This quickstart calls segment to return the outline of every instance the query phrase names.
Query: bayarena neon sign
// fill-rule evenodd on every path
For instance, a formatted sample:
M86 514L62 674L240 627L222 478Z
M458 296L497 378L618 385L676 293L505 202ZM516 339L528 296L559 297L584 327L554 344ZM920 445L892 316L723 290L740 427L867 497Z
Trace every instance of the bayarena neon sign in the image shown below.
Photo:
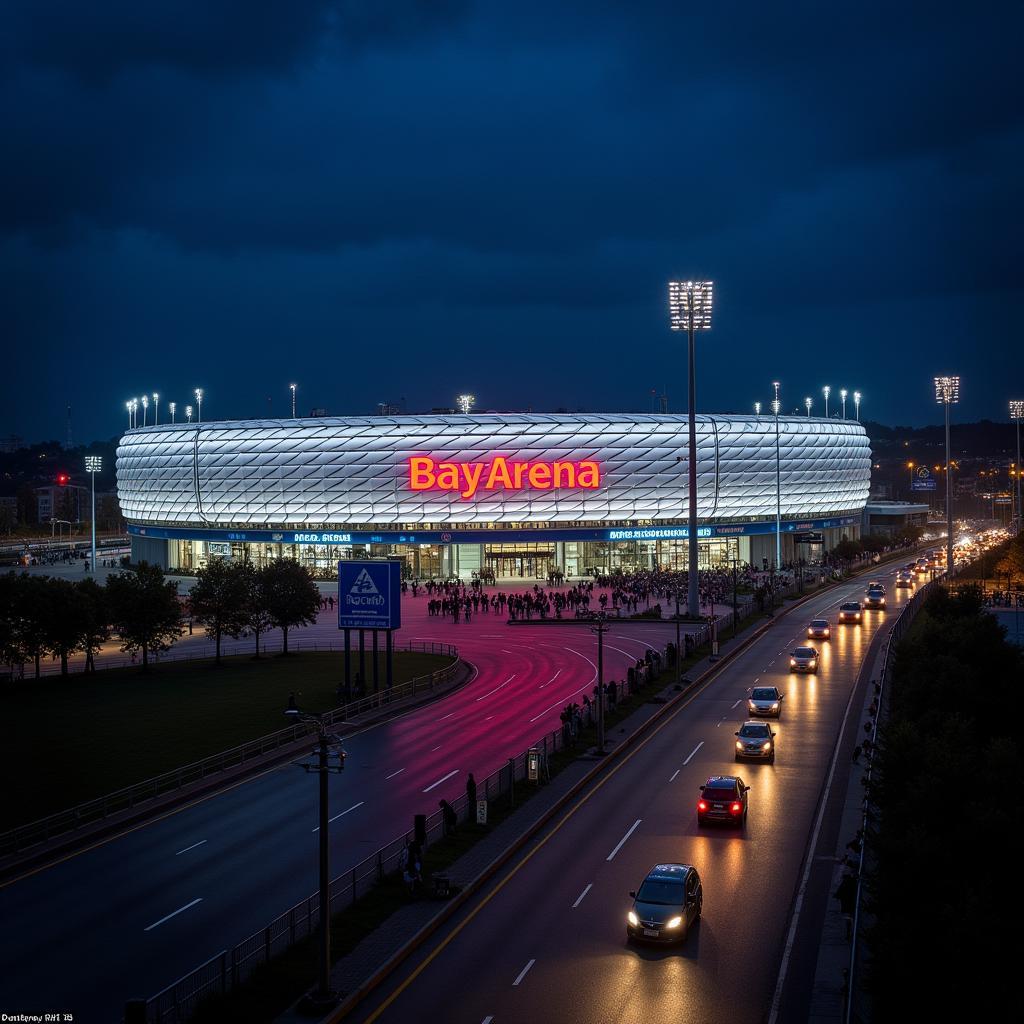
M596 460L569 461L511 460L499 455L489 462L464 462L438 461L429 456L415 456L408 459L408 480L411 491L441 490L458 492L462 499L472 499L479 491L490 492L525 489L546 490L580 489L595 490L601 485L601 466Z

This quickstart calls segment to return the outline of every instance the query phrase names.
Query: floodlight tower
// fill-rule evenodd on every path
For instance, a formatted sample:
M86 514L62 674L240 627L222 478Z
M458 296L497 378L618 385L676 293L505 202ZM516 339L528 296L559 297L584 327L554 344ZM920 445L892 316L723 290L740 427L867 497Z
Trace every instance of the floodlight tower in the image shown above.
M844 388L840 390L841 406L842 411L841 418L845 420L846 416L846 401L848 393L847 389Z
M831 386L823 386L822 391L824 396L825 414L825 418L828 419L828 402L831 391Z
M169 404L169 408L172 418L172 424L176 423L175 422L176 402L172 401Z
M754 405L755 416L759 417L761 413L762 402L755 402Z
M187 422L191 423L193 411L193 405L187 405L185 410L186 414Z
M776 571L781 571L781 469L779 419L779 414L781 406L780 393L780 382L773 382L775 396L772 402L772 408L775 420L776 477Z
M154 402L155 410L155 416L154 421L155 425L159 425L159 393L153 393L152 397Z
M97 565L96 554L96 516L95 493L95 481L96 473L102 470L102 456L85 456L85 470L91 477L91 571L95 575Z
M810 418L813 401L811 397L806 397L804 400L808 418L809 416Z
M128 429L131 430L133 426L133 409L131 400L127 400L125 404L128 415Z
M860 391L854 391L853 396L855 407L855 418L859 423L859 409L861 401L862 395Z
M1016 446L1017 450L1016 469L1016 491L1017 531L1019 535L1024 521L1022 517L1021 494L1021 479L1022 473L1020 427L1021 421L1024 417L1024 401L1011 400L1009 404L1010 417L1016 422Z
M713 281L696 281L676 282L669 282L670 326L672 330L686 330L688 337L688 483L689 496L688 519L688 612L691 618L700 618L698 564L699 552L697 532L697 452L695 411L696 397L695 372L695 332L711 329L713 300Z
M297 385L293 383L289 385L289 387L291 394L291 410L292 418L296 418L296 399Z
M462 413L468 415L471 411L476 401L476 397L471 394L465 393L457 396L456 400L457 406Z
M197 406L197 422L201 422L201 407L203 395L203 389L198 388L194 390Z
M950 406L959 402L960 376L934 376L936 401L945 408L946 486L947 551L947 563L946 568L947 576L951 576L953 569L953 539L952 494L950 479Z
M141 398L141 402L143 409L143 427L145 427L147 423L147 415L149 400L148 395L143 395Z

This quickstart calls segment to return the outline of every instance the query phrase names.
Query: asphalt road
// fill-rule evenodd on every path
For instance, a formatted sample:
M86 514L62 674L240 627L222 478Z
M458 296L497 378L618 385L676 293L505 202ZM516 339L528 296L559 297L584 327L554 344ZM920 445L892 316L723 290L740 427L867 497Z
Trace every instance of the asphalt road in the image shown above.
M118 1020L126 998L151 995L212 956L251 934L316 889L317 789L315 779L288 764L0 888L0 1012L72 1012L82 1022ZM480 780L559 724L559 710L592 688L596 672L596 640L585 626L509 626L495 616L476 616L469 626L426 616L422 597L408 607L403 639L454 642L478 671L474 680L455 694L346 740L347 770L330 780L332 872L341 873L408 829L414 813L435 811L439 798L463 795L468 771ZM665 644L675 627L614 624L605 641L606 678L624 678L625 669L652 644Z
M889 612L867 612L862 626L833 627L831 642L822 644L821 673L797 677L788 673L788 651L802 641L808 619L827 615L835 624L838 604L863 592L863 580L824 594L778 622L600 782L594 790L495 880L488 892L461 911L450 930L415 955L352 1019L385 1024L422 1020L492 1024L557 1021L561 1024L762 1022L767 1016L778 974L791 906L837 738L860 668L877 627L910 596L896 589L886 568ZM695 863L703 879L703 919L680 947L640 947L627 944L624 930L629 896L653 865L667 860ZM777 685L786 695L777 731L776 764L734 764L734 731L746 718L744 702L753 684ZM695 809L700 784L715 774L740 774L751 787L748 825L742 831L696 826ZM814 955L791 962L788 988L797 989L813 980Z

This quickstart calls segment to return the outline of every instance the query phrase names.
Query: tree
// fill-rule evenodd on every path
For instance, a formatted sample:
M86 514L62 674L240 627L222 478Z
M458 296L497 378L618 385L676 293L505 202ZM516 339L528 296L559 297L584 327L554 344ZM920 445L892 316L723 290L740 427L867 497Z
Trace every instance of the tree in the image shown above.
M47 651L46 621L48 613L47 600L49 577L31 575L23 573L17 577L16 587L17 629L20 646L25 660L31 659L34 663L36 680L40 678L40 656Z
M237 636L245 629L247 622L247 610L250 594L247 566L243 563L235 563L222 558L213 558L196 573L197 582L189 591L189 601L192 614L197 620L205 625L207 635L215 640L215 663L219 666L221 658L221 641L223 635Z
M23 599L27 574L18 574L12 571L0 576L0 661L11 668L12 672L15 666L23 665L30 655L26 645L22 625L24 610Z
M44 649L49 653L60 658L62 676L68 675L68 656L83 647L83 638L80 593L72 581L47 577L45 590L39 603L42 613L41 626Z
M182 632L181 608L175 583L165 580L162 568L142 561L136 567L109 576L106 588L110 611L110 621L122 644L121 650L133 653L141 649L143 671L148 670L148 655L150 651L167 650Z
M862 552L862 546L859 541L851 539L843 539L836 544L831 553L834 558L842 562L847 563L860 556Z
M288 632L291 627L315 623L320 605L319 591L309 572L305 567L290 559L278 558L259 571L267 614L272 625L283 630L283 654L288 655Z
M1012 587L1012 581L1019 577L1024 577L1024 533L1010 541L1004 554L996 566L996 572L1010 581L1008 585Z
M869 553L881 553L887 547L889 542L887 537L877 534L868 534L861 538L861 543L863 550Z
M110 615L108 598L106 589L98 584L91 576L75 583L79 598L78 612L80 616L81 634L81 645L86 654L86 672L95 672L95 653L110 637Z
M246 587L245 618L245 628L253 633L255 640L255 657L260 658L259 642L261 635L274 626L274 622L269 611L268 600L264 584L264 576L249 563L244 563Z

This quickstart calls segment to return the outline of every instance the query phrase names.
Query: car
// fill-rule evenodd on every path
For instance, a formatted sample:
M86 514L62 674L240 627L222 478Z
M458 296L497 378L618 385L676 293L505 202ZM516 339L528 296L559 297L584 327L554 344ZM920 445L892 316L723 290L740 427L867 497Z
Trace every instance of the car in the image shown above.
M696 867L681 863L664 863L655 865L644 879L638 890L629 892L634 904L627 914L627 941L683 942L690 929L700 918L702 910L702 884Z
M860 623L862 616L862 608L859 602L849 602L841 605L839 611L838 619L841 624Z
M904 587L914 587L914 582L913 578L909 573L901 572L896 576L895 585L897 588Z
M869 587L866 595L865 604L868 609L880 609L884 608L886 603L885 588L879 585Z
M734 735L737 737L735 745L735 760L740 761L748 759L766 761L773 764L775 759L775 734L766 722L755 721L746 721Z
M789 662L790 672L803 672L818 673L818 652L814 647L802 646L793 650L790 656Z
M761 715L779 718L781 713L781 703L784 697L777 687L754 687L748 700L748 713L752 715Z
M712 821L724 821L742 827L747 818L749 788L739 776L712 776L700 789L701 795L697 805L697 821L699 826ZM748 723L767 729L765 723Z
M830 639L830 624L828 619L812 619L808 626L807 633L808 638L815 639Z

